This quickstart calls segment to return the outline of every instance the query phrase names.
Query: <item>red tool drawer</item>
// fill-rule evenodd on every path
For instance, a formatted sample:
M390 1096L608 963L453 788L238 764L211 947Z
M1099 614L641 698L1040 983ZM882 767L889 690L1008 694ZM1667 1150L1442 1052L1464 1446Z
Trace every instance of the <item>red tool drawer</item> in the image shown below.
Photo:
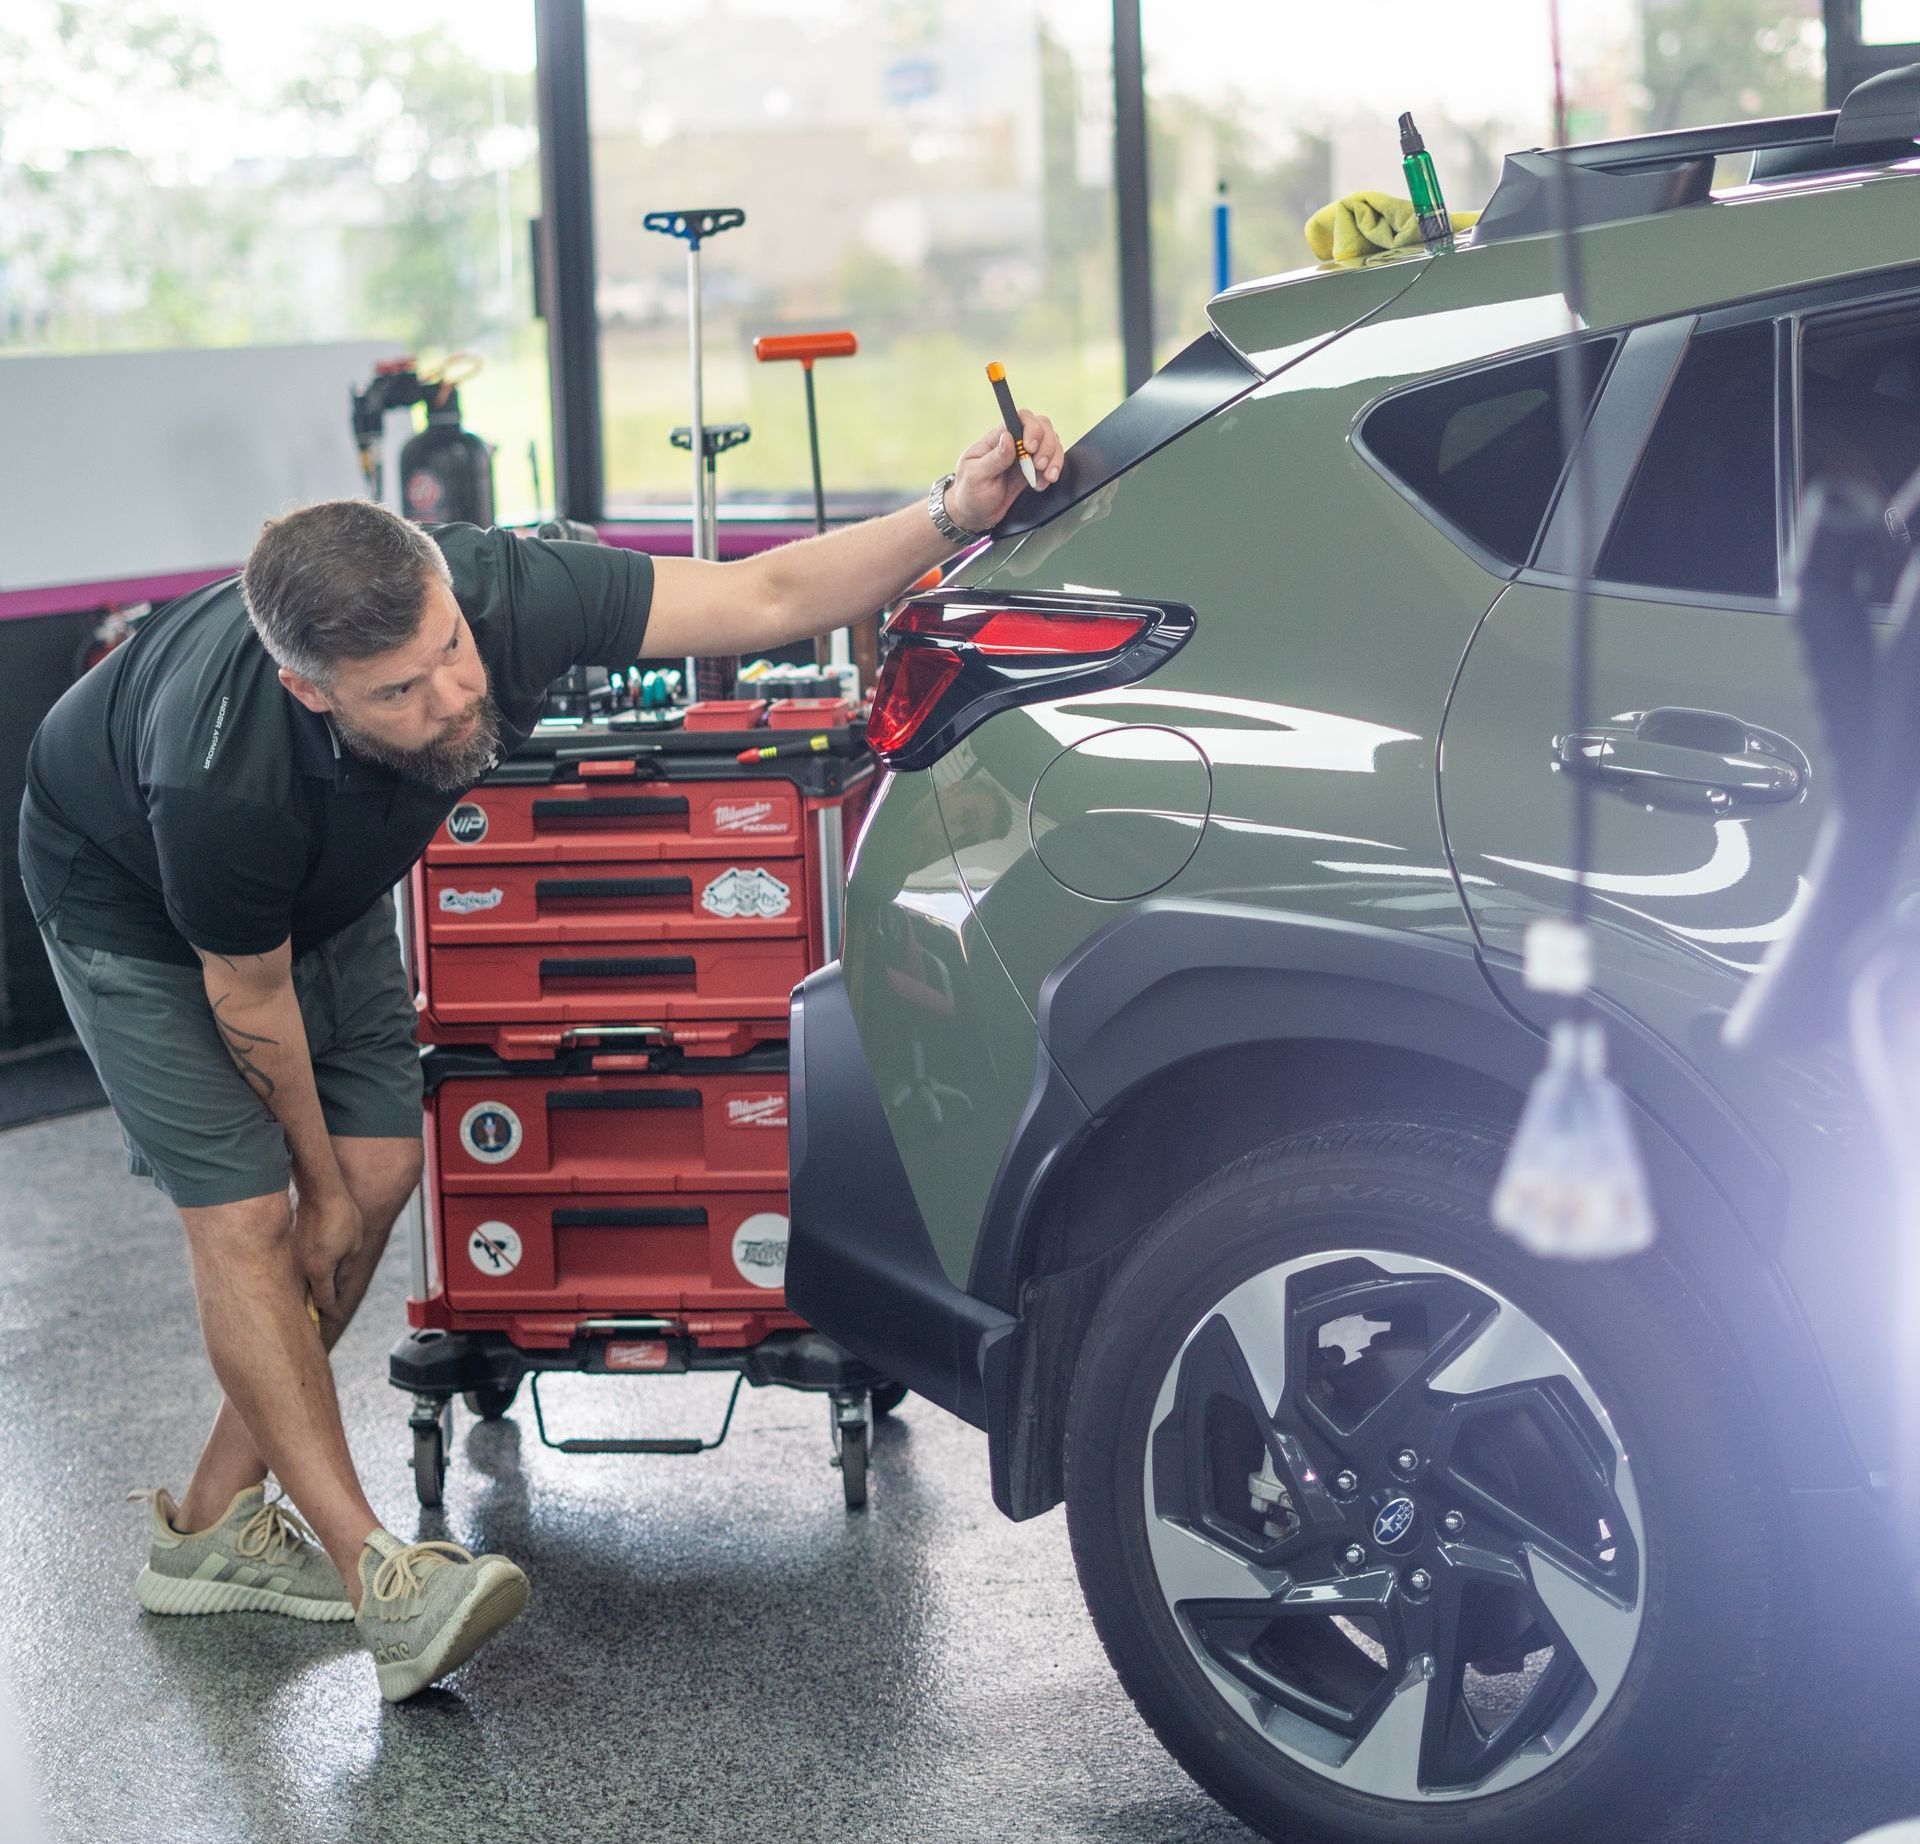
M806 929L806 861L748 856L689 860L571 862L566 865L441 863L425 867L427 943L578 941L707 935L721 937L794 935Z
M439 1186L443 1193L557 1190L653 1190L785 1187L787 1170L788 1093L784 1046L749 1058L686 1063L672 1073L529 1073L510 1065L439 1081L429 1094Z
M638 860L656 858L725 856L743 851L796 858L802 851L802 797L792 782L770 777L763 779L624 783L616 793L604 782L521 785L489 782L472 791L453 809L426 850L429 866L495 861L567 861L584 858Z
M782 1306L788 1227L786 1189L775 1186L763 1191L632 1192L585 1196L562 1191L496 1194L442 1193L438 1199L444 1288L451 1308L463 1312L593 1311L617 1314L754 1309Z
M432 1019L452 1024L589 1023L606 1024L785 1017L791 990L811 969L807 938L800 934L774 939L664 941L626 934L572 947L555 944L455 944L429 948L427 1009Z

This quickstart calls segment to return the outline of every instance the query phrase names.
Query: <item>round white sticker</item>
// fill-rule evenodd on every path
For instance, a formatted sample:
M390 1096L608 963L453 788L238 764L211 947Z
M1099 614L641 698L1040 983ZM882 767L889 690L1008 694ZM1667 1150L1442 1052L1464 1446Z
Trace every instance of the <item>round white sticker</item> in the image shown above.
M767 1212L753 1214L743 1222L735 1233L732 1244L732 1257L737 1270L749 1284L771 1291L783 1288L788 1245L789 1223L787 1216Z
M522 1243L516 1231L504 1222L490 1220L479 1225L468 1238L467 1252L475 1268L488 1277L510 1274L518 1265L522 1256Z
M521 1147L523 1136L521 1121L512 1108L498 1100L483 1100L470 1107L462 1117L459 1133L462 1146L469 1156L485 1164L500 1164L512 1158Z

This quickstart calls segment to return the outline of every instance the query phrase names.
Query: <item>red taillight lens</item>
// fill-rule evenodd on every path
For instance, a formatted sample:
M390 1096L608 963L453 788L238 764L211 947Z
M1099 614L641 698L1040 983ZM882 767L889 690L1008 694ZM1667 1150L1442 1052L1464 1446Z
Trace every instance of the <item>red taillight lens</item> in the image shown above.
M967 607L950 610L932 602L909 605L889 626L894 634L968 642L978 653L994 656L1091 656L1118 650L1139 637L1149 623L1142 617L1118 614Z
M895 649L883 665L878 678L868 722L867 741L883 757L905 749L962 669L962 659L957 653L909 646Z
M896 771L925 768L993 712L1078 691L1102 689L1147 677L1193 633L1194 615L1184 604L1123 601L1110 606L1065 593L974 594L939 590L910 599L890 618L885 631L890 648L876 684L867 735L871 747Z

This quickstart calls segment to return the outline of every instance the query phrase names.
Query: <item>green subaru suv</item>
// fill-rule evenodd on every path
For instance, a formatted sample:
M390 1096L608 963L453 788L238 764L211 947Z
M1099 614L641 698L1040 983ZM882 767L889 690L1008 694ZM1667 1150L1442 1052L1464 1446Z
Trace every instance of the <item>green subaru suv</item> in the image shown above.
M1631 1837L1712 1783L1827 1594L1885 1610L1898 1341L1892 1213L1840 1049L1762 1058L1723 1047L1722 1020L1795 912L1826 795L1822 736L1782 595L1804 488L1837 477L1890 505L1877 571L1884 599L1911 549L1893 500L1920 457L1920 67L1861 87L1840 112L1512 156L1481 225L1453 249L1242 285L1211 303L1209 330L1071 451L1064 477L891 619L871 738L890 771L856 845L841 956L795 994L791 1301L825 1333L988 1434L994 1499L1014 1519L1065 1503L1082 1588L1121 1681L1174 1756L1246 1821L1282 1839ZM1520 973L1523 932L1569 907L1577 778L1593 778L1596 995L1651 1185L1661 1233L1649 1253L1610 1263L1543 1262L1490 1227L1487 1202L1549 1022ZM1562 380L1576 385L1598 521L1569 517L1560 434ZM1581 577L1593 582L1593 705L1568 718L1570 610ZM1589 298L1570 331L1554 225L1561 162Z

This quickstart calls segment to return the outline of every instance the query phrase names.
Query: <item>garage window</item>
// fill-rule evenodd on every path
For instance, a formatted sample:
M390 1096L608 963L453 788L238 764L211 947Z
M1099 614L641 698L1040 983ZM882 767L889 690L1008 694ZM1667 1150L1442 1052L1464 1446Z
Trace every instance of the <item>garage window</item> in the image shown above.
M1398 394L1375 407L1362 425L1364 447L1424 505L1461 534L1508 565L1526 562L1554 496L1562 467L1559 370L1556 354L1546 351ZM1618 342L1606 339L1589 341L1580 350L1585 408L1589 408Z
M1678 590L1771 599L1778 591L1773 330L1771 321L1696 336L1689 346L1649 441L1616 525L1600 557L1598 574L1608 581Z

